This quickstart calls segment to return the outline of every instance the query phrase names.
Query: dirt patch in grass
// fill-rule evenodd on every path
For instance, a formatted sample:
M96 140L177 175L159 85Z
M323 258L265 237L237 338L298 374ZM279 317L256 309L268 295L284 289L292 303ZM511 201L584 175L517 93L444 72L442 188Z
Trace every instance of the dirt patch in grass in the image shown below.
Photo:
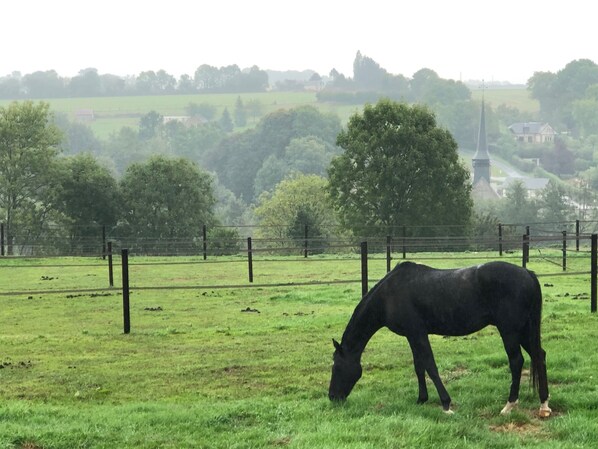
M491 431L499 433L508 433L512 434L536 436L542 433L542 426L537 422L530 422L526 423L518 422L511 422L500 425L491 425L490 428Z

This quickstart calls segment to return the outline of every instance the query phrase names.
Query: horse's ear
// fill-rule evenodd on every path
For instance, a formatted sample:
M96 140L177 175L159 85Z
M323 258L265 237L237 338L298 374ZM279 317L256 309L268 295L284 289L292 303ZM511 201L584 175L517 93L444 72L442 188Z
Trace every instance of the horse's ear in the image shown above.
M332 339L333 344L335 348L338 352L342 354L342 348L340 344L334 339Z

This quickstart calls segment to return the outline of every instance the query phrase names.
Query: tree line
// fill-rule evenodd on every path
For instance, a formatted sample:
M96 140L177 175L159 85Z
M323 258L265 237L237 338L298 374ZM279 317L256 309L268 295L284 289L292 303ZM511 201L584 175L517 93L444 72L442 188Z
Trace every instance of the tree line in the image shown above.
M310 238L318 238L325 242L338 235L375 236L396 235L399 226L453 225L461 232L483 233L502 220L522 220L534 209L545 218L567 218L566 195L556 184L545 191L542 201L531 203L523 191L515 187L509 198L484 211L473 209L469 173L458 158L458 144L449 131L439 125L433 112L421 105L410 105L386 99L365 108L351 117L346 129L341 129L337 117L322 115L316 108L305 107L271 114L254 129L235 135L224 135L196 161L177 154L147 154L142 158L129 160L122 173L116 174L99 158L88 152L67 155L60 151L65 136L53 120L47 103L15 102L0 111L0 210L10 248L58 227L70 246L81 244L103 225L122 238L146 241L169 241L197 236L202 224L217 232L210 239L239 237L234 232L214 225L256 223L265 226L258 231L260 236L299 239L306 224L310 229ZM141 140L149 147L168 137L168 129L159 124L153 135L145 134ZM185 138L179 134L170 144Z
M268 74L256 66L242 70L235 64L218 68L205 64L198 67L193 75L183 74L178 79L164 70L152 71L144 71L135 76L122 76L111 74L100 74L96 68L81 69L75 77L62 77L55 70L39 71L23 75L18 71L0 78L0 99L31 99L77 97L100 97L140 95L162 95L219 92L263 92L269 87Z

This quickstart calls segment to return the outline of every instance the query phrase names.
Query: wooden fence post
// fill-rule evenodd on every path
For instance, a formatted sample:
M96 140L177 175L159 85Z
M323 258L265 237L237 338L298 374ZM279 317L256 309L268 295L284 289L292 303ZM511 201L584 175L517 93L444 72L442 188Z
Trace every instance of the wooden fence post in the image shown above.
M597 265L598 255L598 234L592 234L591 239L591 312L596 314L597 308L597 289L598 269Z
M367 241L362 241L361 244L361 273L362 293L362 297L366 295L369 289L368 286L368 256Z
M405 259L406 259L406 226L403 226L402 229L402 238L403 236L402 243L402 258Z
M252 250L252 241L251 237L248 237L247 240L248 265L248 270L249 282L253 284L253 271Z
M128 254L128 249L122 249L121 258L122 256L122 269L123 311L124 333L129 335L130 331L130 303L129 299L130 295L129 286Z
M498 225L498 232L499 252L499 256L502 256L503 254L503 232L502 225L500 222Z
M5 255L5 230L4 223L1 223L0 226L0 255L3 256Z
M579 252L580 242L580 220L578 219L577 218L575 227L576 237L576 252Z

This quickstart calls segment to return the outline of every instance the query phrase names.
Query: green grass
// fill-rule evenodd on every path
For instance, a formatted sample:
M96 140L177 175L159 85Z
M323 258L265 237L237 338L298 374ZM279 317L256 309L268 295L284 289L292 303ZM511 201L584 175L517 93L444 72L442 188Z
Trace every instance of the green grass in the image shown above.
M239 95L245 104L252 100L261 102L263 115L282 109L289 109L304 105L311 105L322 111L338 115L342 123L346 123L351 115L362 111L363 105L349 105L318 102L314 92L265 92L263 93L173 95L155 96L105 97L46 99L53 111L65 114L69 119L74 121L76 111L83 109L93 109L96 119L87 123L98 137L104 138L126 126L137 128L141 116L151 111L155 111L163 115L186 115L185 108L191 103L199 104L206 103L216 106L218 118L226 106L231 114ZM539 108L537 101L531 99L527 90L523 88L485 89L485 99L495 107L504 104L529 112L537 112ZM248 127L254 126L261 117L249 117ZM472 90L473 99L481 99L481 90ZM11 100L0 100L0 107L6 106Z
M486 102L495 108L503 104L517 109L522 112L527 112L535 114L539 111L539 104L537 100L531 98L530 93L526 88L521 87L519 88L488 88L483 91L483 95ZM472 89L472 97L480 102L482 98L482 89Z
M105 263L95 259L0 259L0 292L21 292L1 297L0 327L0 448L377 448L594 447L598 432L598 391L594 377L598 356L591 346L598 336L597 317L589 313L589 300L572 299L590 291L589 275L543 277L545 303L543 328L554 417L545 421L534 417L539 403L524 380L519 409L507 418L499 415L508 393L509 373L501 339L491 327L466 338L431 337L441 375L454 401L455 416L444 416L432 384L429 404L416 406L417 384L407 341L385 330L375 335L363 355L364 375L346 404L338 407L327 400L333 337L339 339L360 295L360 283L248 289L139 289L149 287L247 284L246 260L239 258L235 264L195 258L130 258L132 334L122 335L121 292L108 290ZM331 257L308 258L255 258L255 284L330 279L359 280L359 258L346 261ZM449 260L450 254L437 254L425 263L442 267L474 264L497 254L465 253L470 259ZM561 268L533 253L530 267L540 273L560 273ZM571 271L586 272L589 266L588 254L572 254L568 264ZM371 285L385 273L385 261L378 256L369 261ZM32 292L75 288L100 288L103 295ZM186 264L161 265L156 262L195 262ZM558 256L559 252L544 250L543 255ZM120 271L116 270L116 284L120 285ZM74 266L51 267L58 262Z

